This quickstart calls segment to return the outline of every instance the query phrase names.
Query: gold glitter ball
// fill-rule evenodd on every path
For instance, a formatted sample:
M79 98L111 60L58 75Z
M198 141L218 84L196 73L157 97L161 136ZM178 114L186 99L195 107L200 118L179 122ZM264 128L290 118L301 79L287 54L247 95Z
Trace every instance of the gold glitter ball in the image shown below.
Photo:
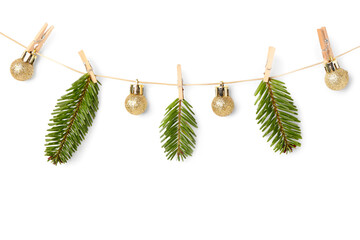
M16 80L23 81L30 79L32 77L34 69L33 70L33 65L27 62L25 62L20 58L12 62L10 69L10 71L12 75Z
M234 103L232 98L230 96L226 96L220 97L222 96L217 96L213 99L212 104L212 109L215 114L219 116L226 116L230 115L233 111L234 107Z
M129 95L128 95L125 101L125 106L127 111L132 114L137 115L144 113L147 107L147 101L145 97L146 96L141 95L131 94Z
M328 87L333 90L341 90L345 88L348 83L349 79L348 72L345 70L341 68L339 68L334 71L330 72L326 72L325 78L325 82Z

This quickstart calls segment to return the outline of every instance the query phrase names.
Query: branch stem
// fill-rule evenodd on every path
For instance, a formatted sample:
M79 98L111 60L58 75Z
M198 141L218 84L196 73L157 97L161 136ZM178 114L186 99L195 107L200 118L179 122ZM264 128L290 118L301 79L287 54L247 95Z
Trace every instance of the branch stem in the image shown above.
M281 134L283 137L285 144L285 152L288 147L289 147L289 143L286 135L284 129L280 116L276 101L274 95L270 82L271 80L270 78L269 82L266 82L266 84L268 88L271 99L271 102L275 112L278 124L279 124Z

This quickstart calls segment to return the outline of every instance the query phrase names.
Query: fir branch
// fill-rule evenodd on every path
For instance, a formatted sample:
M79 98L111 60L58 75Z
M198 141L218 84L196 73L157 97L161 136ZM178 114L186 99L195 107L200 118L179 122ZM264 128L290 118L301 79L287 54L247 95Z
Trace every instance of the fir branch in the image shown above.
M186 159L186 157L191 156L195 147L196 141L195 139L196 135L193 128L197 128L197 124L194 116L196 116L192 110L192 106L184 99L184 100L175 99L166 109L165 116L161 123L160 128L162 133L161 138L161 142L164 143L162 146L168 160L172 160L176 156L178 161Z
M67 90L67 93L59 99L52 114L53 116L49 123L50 129L48 129L49 134L46 135L46 145L45 155L49 157L47 161L51 161L56 165L59 163L66 163L71 158L73 154L84 139L92 123L99 105L98 97L99 87L97 83L93 83L90 78L88 73L80 77L77 81L73 83L71 88Z
M286 153L291 152L294 148L302 146L299 141L301 138L301 130L298 124L300 122L296 116L298 115L296 107L284 83L278 80L271 79L267 82L261 82L254 95L258 97L254 105L258 104L257 111L257 116L258 124L262 124L260 130L264 133L263 137L268 136L268 142L272 140L271 144L274 148L274 152Z

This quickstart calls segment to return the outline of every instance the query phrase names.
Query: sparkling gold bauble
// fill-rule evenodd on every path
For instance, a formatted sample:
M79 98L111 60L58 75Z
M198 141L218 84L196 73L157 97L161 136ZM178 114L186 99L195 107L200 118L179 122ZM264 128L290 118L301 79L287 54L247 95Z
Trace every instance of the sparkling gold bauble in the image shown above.
M12 75L16 80L23 81L30 79L32 77L34 69L32 64L25 62L20 58L12 62L10 69L10 71Z
M147 101L145 97L146 96L141 95L131 94L129 95L128 95L125 101L125 106L127 111L132 114L137 115L144 113L147 107Z
M230 96L226 96L220 97L222 96L217 96L213 99L212 104L212 109L215 114L219 116L226 116L230 115L233 111L234 107L234 103L232 98Z
M330 72L326 72L325 78L325 82L328 87L333 90L341 90L345 88L348 83L349 79L348 72L345 70L341 68L339 68L335 70Z

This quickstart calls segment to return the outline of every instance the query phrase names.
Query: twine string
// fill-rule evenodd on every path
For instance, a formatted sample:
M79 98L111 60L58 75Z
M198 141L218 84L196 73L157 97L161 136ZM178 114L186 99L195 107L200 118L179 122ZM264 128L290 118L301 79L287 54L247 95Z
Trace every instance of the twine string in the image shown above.
M277 78L281 77L300 71L304 70L323 64L323 62L318 62L313 64L297 69L281 74L274 76L269 77L271 78ZM42 57L66 68L70 70L81 74L85 74L85 72L80 71L60 62L56 60L46 56L40 53L36 52L35 54ZM128 82L136 83L138 81L136 80L124 79L122 78L110 76L102 75L94 75L97 77L118 80ZM245 82L256 81L262 80L264 78L254 78L252 79L246 79L234 81L226 82L222 82L225 84L232 84ZM160 85L171 86L177 86L177 84L158 82L139 81L139 83L146 84ZM218 85L220 81L212 83L204 83L186 84L182 84L185 86L201 86L214 85ZM1 32L0 33L1 35L22 47L26 49L27 47L24 45L5 34ZM360 48L360 46L358 46L336 56L336 58L342 57L343 56L351 52Z

